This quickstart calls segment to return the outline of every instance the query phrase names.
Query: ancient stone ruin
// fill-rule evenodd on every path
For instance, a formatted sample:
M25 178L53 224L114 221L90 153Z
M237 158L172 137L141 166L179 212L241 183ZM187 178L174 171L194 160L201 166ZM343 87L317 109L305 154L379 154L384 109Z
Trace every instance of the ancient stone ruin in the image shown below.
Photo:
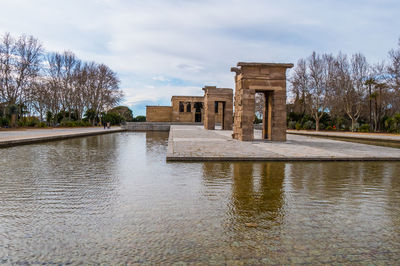
M262 93L264 101L262 133L262 138L273 141L286 141L286 69L293 67L293 64L261 63L249 63L240 62L230 70L236 73L235 80L235 97L234 101L235 111L233 117L233 90L228 88L218 88L214 86L206 86L203 88L204 92L204 97L198 96L172 96L171 101L171 106L147 106L146 111L147 122L165 122L204 123L204 128L208 130L214 130L216 123L220 123L223 130L231 130L233 125L232 138L243 141L252 141L254 137L255 103L255 97L256 93Z
M215 130L215 123L217 122L221 123L221 128L224 130L231 130L233 122L233 90L228 88L218 88L214 86L207 86L203 88L205 93L204 98L204 128L208 130Z
M146 118L147 122L176 122L195 123L199 123L203 122L203 101L204 97L200 96L172 96L171 101L171 106L146 106Z
M172 106L172 122L203 122L203 98L205 97L199 96L172 96L171 100Z
M293 64L257 63L249 63L239 62L236 67L231 68L231 71L236 73L235 80L235 107L233 133L232 138L244 141L252 141L254 137L255 101L255 93L262 93L265 101L263 116L262 138L274 141L286 141L286 69L293 67Z

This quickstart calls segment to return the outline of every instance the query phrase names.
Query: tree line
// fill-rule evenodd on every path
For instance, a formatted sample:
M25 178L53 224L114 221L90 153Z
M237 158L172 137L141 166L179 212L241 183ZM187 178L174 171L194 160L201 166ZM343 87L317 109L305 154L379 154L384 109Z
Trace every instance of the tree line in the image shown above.
M400 132L400 38L398 48L388 51L388 60L371 65L363 54L357 53L350 56L342 53L335 55L326 53L320 54L313 52L309 57L298 60L289 80L290 92L294 95L294 100L289 106L289 113L288 124L289 128L320 129L345 129L365 131L379 131Z
M38 117L40 121L45 121L54 124L64 121L80 121L84 120L91 124L99 122L102 113L117 105L123 99L123 93L119 86L120 82L116 73L106 65L93 62L86 62L81 60L73 53L69 51L47 53L37 38L23 35L15 38L6 32L0 39L0 123L14 126L20 121L27 117Z

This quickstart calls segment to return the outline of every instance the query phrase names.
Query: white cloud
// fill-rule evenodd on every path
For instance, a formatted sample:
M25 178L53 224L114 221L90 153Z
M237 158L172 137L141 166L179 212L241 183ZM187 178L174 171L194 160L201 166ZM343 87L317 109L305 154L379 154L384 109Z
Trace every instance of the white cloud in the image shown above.
M156 81L167 82L171 80L167 78L161 75L162 76L156 76L151 78ZM153 88L155 87L153 86L152 86Z
M146 1L110 0L65 1L45 0L1 0L2 10L8 10L0 15L0 34L8 31L16 36L22 33L31 34L39 38L48 50L72 50L81 58L105 63L119 73L126 96L126 102L148 101L163 101L173 95L194 93L201 94L202 85L215 85L223 87L234 87L233 74L228 70L239 61L295 62L301 57L307 56L314 50L321 52L335 52L342 51L346 53L363 52L372 62L385 58L388 50L396 46L399 35L400 21L397 14L400 7L399 1L383 0L320 1L316 0L294 1L285 0L277 1L250 0L246 1L232 0L213 1L153 0ZM173 80L180 80L182 84L172 85Z

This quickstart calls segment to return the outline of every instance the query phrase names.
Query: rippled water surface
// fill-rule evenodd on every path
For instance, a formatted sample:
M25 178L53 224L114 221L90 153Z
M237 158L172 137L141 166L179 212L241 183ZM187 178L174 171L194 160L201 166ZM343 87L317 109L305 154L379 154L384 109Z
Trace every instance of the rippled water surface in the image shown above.
M400 260L400 162L281 163L165 163L168 134L149 132L144 133L121 133L0 149L0 264L83 264L170 263L174 262L227 264L241 262L249 264L336 263L363 264L367 262L397 264Z

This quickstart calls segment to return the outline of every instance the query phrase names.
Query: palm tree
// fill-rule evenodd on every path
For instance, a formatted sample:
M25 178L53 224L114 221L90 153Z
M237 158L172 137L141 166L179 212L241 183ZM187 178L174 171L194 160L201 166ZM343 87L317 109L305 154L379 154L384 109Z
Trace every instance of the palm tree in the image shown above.
M372 130L372 102L371 91L371 87L375 85L376 84L376 80L375 79L371 77L365 81L365 85L367 85L369 90L369 120L370 130Z

